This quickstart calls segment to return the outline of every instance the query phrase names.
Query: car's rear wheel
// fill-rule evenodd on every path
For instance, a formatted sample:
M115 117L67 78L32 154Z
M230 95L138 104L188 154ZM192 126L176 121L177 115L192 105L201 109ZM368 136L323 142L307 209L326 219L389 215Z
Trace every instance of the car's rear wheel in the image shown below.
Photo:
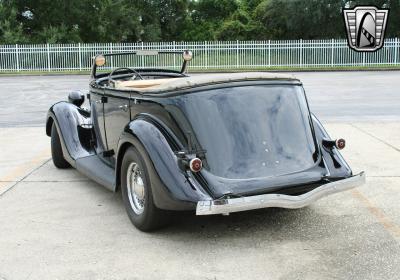
M58 168L62 169L69 168L70 164L66 161L63 155L62 148L59 135L55 124L53 123L51 131L51 150L52 158L54 165Z
M168 212L157 208L154 203L152 193L151 179L149 175L148 169L142 156L137 149L133 147L129 147L124 155L121 166L121 188L124 204L129 217L134 226L143 231L151 231L166 225L168 222Z

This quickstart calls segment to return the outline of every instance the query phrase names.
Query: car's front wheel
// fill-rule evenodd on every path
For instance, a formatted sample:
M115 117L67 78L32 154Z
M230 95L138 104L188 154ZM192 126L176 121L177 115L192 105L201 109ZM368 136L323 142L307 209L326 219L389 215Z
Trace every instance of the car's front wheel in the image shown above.
M51 135L51 150L52 158L54 165L58 168L62 169L69 168L70 164L66 161L63 155L61 143L59 135L55 123L52 124Z
M125 152L121 166L121 190L124 203L128 215L134 226L143 231L150 231L166 225L168 218L168 213L156 207L153 200L151 185L151 179L149 175L148 169L142 156L137 149L131 147Z

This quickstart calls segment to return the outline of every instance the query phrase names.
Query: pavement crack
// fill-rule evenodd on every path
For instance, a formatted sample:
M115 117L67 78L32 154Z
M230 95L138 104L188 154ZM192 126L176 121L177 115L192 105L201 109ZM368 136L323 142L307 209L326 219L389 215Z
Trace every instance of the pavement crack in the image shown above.
M395 175L393 176L389 176L391 175L387 176L386 175L380 176L368 175L368 177L373 178L400 178L400 176Z
M377 206L366 196L358 190L354 189L351 192L353 196L354 197L363 204L363 205L376 219L386 230L389 234L390 233L395 240L396 242L400 237L400 226L387 216L383 210Z
M395 151L400 152L400 149L384 140L376 136L361 128L353 124L349 124L352 126L365 134L366 134L377 140L386 145L390 147L395 150Z
M42 167L50 161L52 159L49 159L43 162L43 163L32 170L19 180L17 181L11 186L6 190L4 192L0 193L0 198L2 197L8 192L16 186L21 182L23 181L34 172Z
M24 180L24 183L56 183L65 183L82 182L91 182L91 180L89 179L83 179L81 180Z

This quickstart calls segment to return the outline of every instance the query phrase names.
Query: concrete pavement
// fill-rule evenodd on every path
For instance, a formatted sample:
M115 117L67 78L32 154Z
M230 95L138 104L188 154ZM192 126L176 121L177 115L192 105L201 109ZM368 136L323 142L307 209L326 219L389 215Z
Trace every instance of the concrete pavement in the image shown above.
M400 71L373 71L347 72L308 72L292 73L303 82L312 111L324 121L354 121L400 121L400 115ZM88 91L89 75L70 75L68 76L0 76L0 127L10 127L43 126L48 108L56 102L67 99L68 93L74 90Z
M322 73L294 73L303 81L312 110L318 115L333 138L344 137L348 142L343 154L355 173L365 169L368 183L362 188L326 197L309 207L297 210L267 209L223 216L196 217L193 213L179 213L170 227L151 234L141 233L132 226L125 212L119 193L112 193L81 175L73 169L57 170L50 160L50 139L45 135L44 122L46 111L52 103L65 99L71 89L87 89L88 76L52 76L0 77L0 279L257 279L400 279L400 117L399 72L326 72Z
M190 213L179 213L171 226L158 232L149 234L141 233L132 226L125 212L119 193L114 194L82 176L73 169L59 170L39 152L32 152L30 140L15 146L20 136L10 128L3 128L2 133L7 134L10 140L1 144L2 149L17 155L26 154L24 161L35 162L29 170L30 174L22 179L17 176L7 186L1 185L0 194L0 279L243 279L398 279L400 274L400 195L398 188L400 181L400 142L399 136L400 124L385 122L381 123L330 123L326 126L332 137L346 137L348 144L343 154L355 171L365 170L367 174L367 185L359 189L334 195L321 200L309 207L298 210L269 209L233 214L229 216L197 217ZM31 128L31 137L39 148L49 146L49 138L44 137L43 128ZM3 157L0 163L2 178L13 172L15 166L10 168Z

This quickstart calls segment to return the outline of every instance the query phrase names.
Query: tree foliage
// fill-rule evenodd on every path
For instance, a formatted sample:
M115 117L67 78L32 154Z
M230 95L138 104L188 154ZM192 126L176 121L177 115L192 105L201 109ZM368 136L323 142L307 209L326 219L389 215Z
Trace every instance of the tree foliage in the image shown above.
M243 40L290 39L310 39L345 38L342 8L363 4L391 8L389 19L387 36L400 36L400 0L359 0L355 1L341 0L0 0L0 44L31 43L113 42L165 41Z

